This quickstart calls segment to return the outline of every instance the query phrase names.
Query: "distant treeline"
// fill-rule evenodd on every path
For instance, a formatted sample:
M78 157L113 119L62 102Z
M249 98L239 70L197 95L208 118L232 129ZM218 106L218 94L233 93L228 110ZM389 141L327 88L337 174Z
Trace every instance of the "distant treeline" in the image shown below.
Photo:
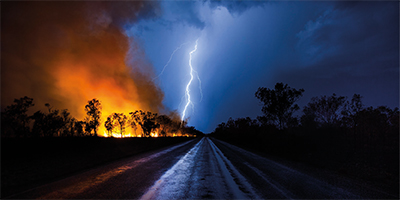
M378 173L383 176L398 179L399 159L399 108L392 109L385 106L381 106L376 108L363 106L361 95L355 93L351 99L337 95L313 97L309 103L302 110L302 115L298 117L292 115L301 108L295 103L302 95L304 89L296 90L283 83L277 83L274 89L260 87L255 94L262 104L262 111L264 115L260 116L256 119L246 118L231 119L218 125L211 135L217 138L239 145L248 147L263 153L296 160L349 173L359 170L373 174Z
M29 108L34 106L33 99L25 96L19 99L15 99L13 104L6 107L1 114L1 137L69 137L74 136L78 137L89 136L98 136L99 126L104 125L108 137L113 137L117 132L119 137L124 137L126 134L125 128L130 127L135 131L139 131L141 137L186 136L194 136L203 134L193 127L186 126L186 121L174 120L166 115L158 115L158 113L146 112L139 110L131 112L127 116L123 113L112 113L103 123L101 120L102 111L102 106L99 100L95 99L89 100L85 108L86 117L81 121L71 116L67 109L62 110L54 109L47 102L45 105L48 110L44 112L39 110L32 115L27 114ZM157 131L157 134L152 133ZM135 136L133 134L128 136Z

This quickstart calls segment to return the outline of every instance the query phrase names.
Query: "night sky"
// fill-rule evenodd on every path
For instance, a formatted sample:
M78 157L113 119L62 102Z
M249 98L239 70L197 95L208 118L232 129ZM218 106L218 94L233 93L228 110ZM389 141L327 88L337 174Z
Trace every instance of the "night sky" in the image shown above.
M78 62L76 48L91 49L89 54L80 54L81 58L87 55L93 56L92 61L96 61L94 48L105 49L99 52L103 58L116 52L110 46L121 51L118 61L102 60L90 65L98 66L110 61L113 66L120 65L124 61L136 67L130 69L136 74L122 82L111 81L121 88L121 98L139 102L135 108L143 107L166 113L175 110L181 115L186 103L185 88L190 78L189 71L189 55L198 39L197 51L192 54L192 65L198 74L201 84L195 76L189 90L194 105L187 110L188 124L205 133L213 131L216 125L231 118L248 117L252 118L261 115L261 105L255 97L255 93L259 87L273 88L277 82L286 83L293 88L306 90L298 103L301 108L315 96L336 94L350 97L356 93L361 95L366 106L375 106L385 105L393 108L399 106L399 2L336 2L314 1L295 2L209 1L191 2L183 1L157 1L143 4L135 1L131 11L124 6L113 6L112 2L104 6L99 6L99 12L92 12L89 5L82 10L71 8L81 16L72 22L62 21L56 17L50 22L29 23L32 17L25 17L30 26L25 26L23 20L17 19L25 14L31 16L39 16L40 9L27 13L18 9L24 5L2 5L2 108L14 98L29 95L40 101L38 94L43 92L42 86L56 85L45 91L52 91L51 97L41 101L69 102L70 94L56 96L52 93L61 87L75 95L75 91L60 84L59 80L71 75L67 82L71 82L79 74L79 70L72 70L73 76L63 69L75 64L83 65L87 62ZM37 57L56 58L67 58L71 65L58 67L56 78L37 83L39 78L29 78L30 83L13 81L30 75L24 74L6 80L15 73L25 72L24 67L16 68L10 64L22 65L29 62L16 52L25 52L25 48L32 48L34 53L23 53L36 58L30 63L39 63L35 65L29 65L30 69L37 67L49 74L55 73L53 68L42 67ZM68 31L68 29L102 33L106 30L106 37L113 41L114 35L118 35L118 46L111 42L102 45L103 38L97 34L88 46L65 43L54 45L48 40L66 41L75 40L86 44L89 37L78 31ZM115 80L106 76L124 77L124 68L115 73L106 66L99 70L105 73L96 76L108 80ZM16 88L27 88L23 84L39 86L16 94L16 89L6 89L12 85ZM65 6L50 6L49 10L55 10L51 17L60 14L77 16L69 11L59 13L56 8ZM53 37L44 37L39 41L36 36L43 36L35 29L40 26L39 30L48 30ZM34 49L44 49L43 45L55 48L59 53L43 53ZM163 72L160 74L173 52L180 46ZM79 106L92 96L85 96L79 99ZM89 15L96 26L90 26L90 20L81 23ZM10 50L18 43L24 43L20 49ZM104 99L116 94L103 93ZM131 97L125 95L132 91L136 94ZM131 88L125 85L132 83L136 88ZM21 40L28 35L32 39ZM36 41L33 46L27 43ZM53 59L56 64L60 59ZM14 29L15 22L19 28ZM80 22L79 26L72 25ZM30 9L30 5L23 9ZM111 102L118 102L114 98ZM55 36L54 32L61 33Z
M156 80L165 94L164 104L171 109L183 110L181 99L184 94L185 84L189 81L188 54L194 47L195 40L199 38L198 49L193 55L193 66L198 72L204 97L201 101L198 83L195 78L191 88L195 109L189 111L189 124L204 132L212 132L217 125L230 117L235 118L248 116L254 118L261 114L261 105L254 95L258 87L273 88L276 82L283 82L296 89L305 88L305 93L298 103L302 107L314 96L337 94L350 97L356 93L362 95L364 104L370 106L386 105L392 108L399 106L399 2L264 2L260 3L254 2L223 1L223 3L209 2L161 2L161 16L150 20L144 20L127 29L129 36L137 38L148 58L154 66L156 73L160 73L173 51L183 43L190 42L177 51L161 76Z

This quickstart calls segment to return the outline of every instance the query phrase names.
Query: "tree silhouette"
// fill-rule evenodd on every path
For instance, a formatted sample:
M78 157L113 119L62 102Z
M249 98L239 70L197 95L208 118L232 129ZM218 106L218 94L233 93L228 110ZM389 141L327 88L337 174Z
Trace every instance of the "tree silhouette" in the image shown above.
M138 124L142 129L142 135L145 136L144 133L143 124L144 126L144 117L142 117L146 114L141 110L137 110L137 111L129 113L130 115L130 119L131 117L130 121L135 123L135 126L136 128Z
M26 96L19 99L14 99L14 103L9 106L5 107L4 113L2 117L4 122L2 128L2 133L6 132L5 134L9 134L8 133L7 129L3 128L5 126L11 129L13 133L17 136L27 136L29 132L29 122L31 119L27 114L28 108L34 106L33 101L33 99Z
M359 143L363 144L364 148L366 145L370 147L377 148L377 144L381 143L383 145L392 144L392 146L396 146L398 152L399 130L399 108L391 109L386 106L380 106L376 108L370 107L365 108L360 111L356 113L356 120L355 125L356 126L352 127L354 135Z
M149 136L152 131L160 126L157 122L156 124L157 113L155 113L147 112L144 118L144 123L143 125L145 134L148 136Z
M136 133L136 131L139 124L138 123L137 118L136 114L137 116L137 112L130 112L129 115L128 124L133 130L134 128L135 135Z
M124 133L127 120L126 114L125 116L123 113L113 113L111 116L111 123L113 123L115 127L119 127L121 136L122 139Z
M257 98L264 104L262 108L262 112L264 113L266 120L278 125L282 129L286 126L288 121L292 118L292 114L300 108L297 104L293 104L302 96L304 89L300 89L298 90L290 88L287 84L277 83L274 89L265 88L260 86L255 94L256 98Z
M346 97L342 96L336 96L336 94L331 95L333 96L327 97L326 95L319 97L313 97L309 103L304 107L303 111L306 116L314 116L314 120L318 123L322 125L338 126L342 116L341 115L342 111L345 109Z
M73 133L73 129L75 120L68 111L67 109L63 109L60 114L62 121L60 133L61 136L71 136Z
M168 116L164 115L161 115L156 118L156 121L160 126L159 125L160 129L160 134L158 135L165 136L166 136L166 134L169 130L169 129L173 128L170 126L172 125L172 121Z
M114 124L111 118L112 118L112 116L111 114L108 118L107 116L107 120L106 120L104 125L107 131L109 137L113 136L112 135L112 131L114 128Z
M87 116L85 119L86 124L85 128L89 135L91 135L92 131L94 132L94 136L97 136L97 131L99 124L100 126L100 121L102 106L99 100L95 99L90 100L86 106L85 104L85 109Z
M171 133L175 133L175 134L179 132L183 126L182 127L182 122L179 118L179 120L172 120L170 126L170 131Z
M360 117L360 110L361 112L364 108L364 106L362 103L361 99L362 99L361 95L357 94L354 94L351 100L351 102L347 102L345 103L345 107L342 111L341 114L343 115L342 122L344 126L349 127L356 127Z
M160 126L156 121L157 115L157 113L145 112L141 111L143 110L139 110L137 111L136 111L132 114L131 114L135 119L135 120L141 127L145 136L149 137L152 131Z
M34 121L33 127L32 130L33 135L37 137L42 136L46 136L48 135L47 130L48 130L47 125L48 127L47 122L46 115L40 111L36 111L31 117Z
M74 124L74 131L75 131L77 136L83 136L84 130L85 122L81 121L75 121Z
M49 108L49 109L47 114L40 111L35 112L31 118L35 120L33 125L32 132L33 132L35 136L42 136L46 137L59 136L65 136L69 135L72 128L68 126L74 126L72 125L71 124L72 118L70 117L70 113L65 109L60 112L60 110L56 109L52 109L48 103L44 105Z

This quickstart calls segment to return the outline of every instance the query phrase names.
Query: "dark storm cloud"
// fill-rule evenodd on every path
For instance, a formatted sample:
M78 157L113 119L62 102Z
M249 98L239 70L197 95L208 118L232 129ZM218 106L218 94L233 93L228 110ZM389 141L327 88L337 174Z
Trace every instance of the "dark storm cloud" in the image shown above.
M199 14L198 10L198 6L194 3L190 1L180 1L174 2L168 2L167 7L169 9L176 15L173 19L166 20L162 20L159 22L170 29L175 23L182 23L196 28L201 30L205 28L206 24ZM212 0L210 1L206 0L201 2L203 4L209 3L210 9L215 9L219 7L224 7L233 15L240 15L247 10L253 7L263 6L266 1L230 1L232 0L224 1L216 1Z
M156 16L160 10L157 2L39 2L30 2L2 2L1 29L1 106L10 105L14 98L19 98L25 95L34 98L35 104L40 106L49 103L57 108L68 108L74 116L78 117L83 111L82 107L86 101L92 98L98 98L102 101L104 114L108 103L108 110L114 109L109 105L121 108L133 105L138 108L156 110L163 107L162 103L163 93L145 76L137 70L137 64L148 71L152 71L152 66L144 61L128 66L126 62L130 48L132 38L127 37L123 28L125 24L134 23L141 19Z
M239 1L225 0L221 0L217 1L211 0L210 3L210 7L212 8L216 8L220 6L224 7L232 14L236 14L240 15L241 14L247 10L253 7L263 6L267 1Z
M348 95L352 93L362 93L370 103L384 102L390 106L398 106L399 88L398 84L399 78L399 17L398 2L370 2L348 3L340 2L316 19L308 22L303 30L297 34L299 40L297 48L301 62L295 70L282 72L280 79L290 80L294 84L303 85L313 96L335 92L342 92Z
M201 30L205 27L205 23L200 17L199 12L198 14L198 9L195 3L188 1L175 1L171 2L165 2L166 9L170 10L174 15L173 17L167 20L161 20L161 23L166 26L170 28L176 23L182 23L196 28Z
M299 42L299 50L307 54L303 56L307 65L310 60L316 62L316 64L328 64L335 63L339 68L344 67L350 69L358 70L360 66L356 66L353 64L371 64L371 60L376 65L381 62L397 61L398 50L399 38L398 40L399 31L398 27L399 21L398 16L399 12L395 2L384 3L378 2L364 2L361 6L356 5L344 7L340 6L335 9L327 11L315 21L311 21L306 25L305 29L298 34ZM384 67L398 68L392 64ZM377 66L373 68L380 68L384 66Z
M101 3L103 4L98 4L103 11L108 13L111 18L113 19L112 22L120 27L124 26L128 24L132 24L142 19L148 19L156 17L161 15L161 9L158 2L154 1L136 1L132 2L120 1L106 1Z

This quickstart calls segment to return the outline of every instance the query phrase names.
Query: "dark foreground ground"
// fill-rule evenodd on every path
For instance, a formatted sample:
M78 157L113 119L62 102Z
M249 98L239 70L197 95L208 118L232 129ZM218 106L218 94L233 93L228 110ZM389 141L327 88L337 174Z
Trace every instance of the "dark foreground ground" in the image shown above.
M279 162L266 158L225 142L209 137L202 137L128 157L113 162L109 162L35 188L7 197L14 199L144 199L291 199L379 199L387 198L398 199L398 195L389 194L382 190L371 185L333 173L308 166L303 166L290 162Z
M89 137L87 138L27 138L23 139L5 138L1 138L1 198L2 198L57 180L61 179L97 166L106 164L119 159L165 147L193 139L193 138L126 138L122 139L114 138L107 138Z
M245 149L258 154L287 166L295 166L295 168L312 174L318 177L320 173L324 177L335 174L338 176L345 177L358 181L358 183L366 184L371 191L376 190L388 194L385 198L383 194L372 197L368 195L364 197L376 199L389 198L398 199L399 195L399 148L394 145L389 148L385 146L381 146L374 148L367 146L358 146L345 140L341 140L336 137L327 137L322 134L319 135L314 135L310 138L295 137L279 138L272 140L250 138L238 138L228 137L224 138L218 137L218 139ZM327 179L337 181L337 178Z

